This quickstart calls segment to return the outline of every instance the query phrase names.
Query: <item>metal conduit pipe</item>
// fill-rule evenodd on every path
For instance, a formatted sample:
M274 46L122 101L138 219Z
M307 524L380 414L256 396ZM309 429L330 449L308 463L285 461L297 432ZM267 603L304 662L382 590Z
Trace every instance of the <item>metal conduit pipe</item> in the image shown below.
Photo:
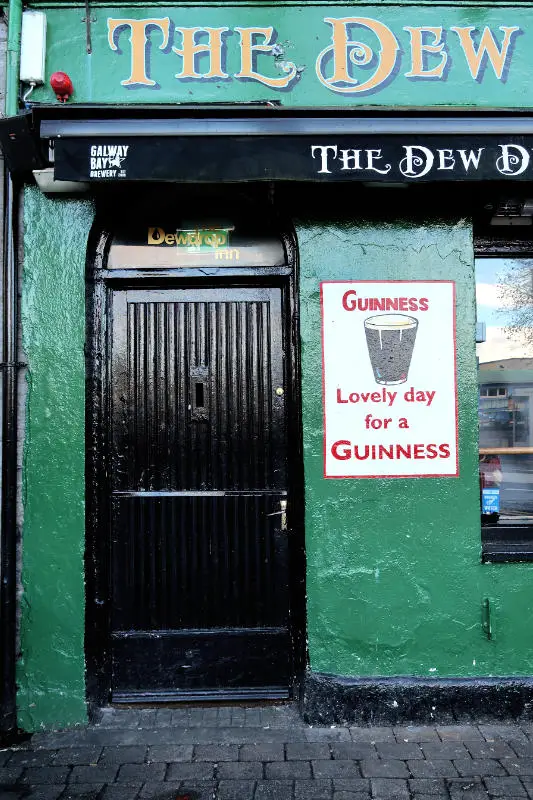
M4 207L1 299L2 299L1 341L2 431L1 473L0 548L0 739L6 740L13 737L17 731L16 692L17 593L17 525L16 512L17 490L17 387L18 375L17 352L17 279L15 237L15 224L16 194L11 176L6 169L4 181ZM6 77L6 116L16 115L18 108L20 51L22 12L22 0L9 0Z
M13 184L10 175L6 173L4 184L5 195L3 268L2 281L2 375L2 456L1 460L2 480L0 524L0 572L1 576L0 593L0 734L1 738L13 736L17 730L16 695L17 588L17 527L16 512L17 490L17 381L18 375L16 329L17 321L17 290L14 233L13 229L15 200Z

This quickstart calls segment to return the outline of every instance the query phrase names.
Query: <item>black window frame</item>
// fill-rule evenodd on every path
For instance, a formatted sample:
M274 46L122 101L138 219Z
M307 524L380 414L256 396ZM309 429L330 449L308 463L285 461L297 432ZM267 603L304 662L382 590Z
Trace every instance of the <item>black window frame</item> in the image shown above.
M483 563L533 562L533 524L507 526L486 524L481 526L481 558ZM495 236L487 225L477 232L474 226L474 278L477 285L476 262L478 258L533 258L533 225L518 229L511 227L505 233L500 227ZM478 402L479 400L479 382L478 384Z

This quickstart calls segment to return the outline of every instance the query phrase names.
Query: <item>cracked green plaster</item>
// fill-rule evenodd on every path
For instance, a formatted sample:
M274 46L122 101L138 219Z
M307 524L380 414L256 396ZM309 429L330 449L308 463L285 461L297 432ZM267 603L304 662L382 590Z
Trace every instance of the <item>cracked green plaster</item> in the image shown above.
M19 726L29 732L42 728L58 728L86 721L84 662L84 548L85 372L84 353L85 331L85 261L87 237L93 220L93 205L88 201L47 199L34 187L27 187L24 196L24 258L21 314L24 348L28 363L27 401L23 475L24 518L22 539L23 593L21 605L21 655L18 666Z

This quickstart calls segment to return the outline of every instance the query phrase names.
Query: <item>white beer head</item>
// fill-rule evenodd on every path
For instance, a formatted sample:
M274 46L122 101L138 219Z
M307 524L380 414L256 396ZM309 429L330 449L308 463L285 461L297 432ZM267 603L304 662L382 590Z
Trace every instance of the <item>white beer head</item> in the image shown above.
M382 331L391 331L411 329L417 327L419 321L415 318L407 315L397 314L381 314L365 319L364 323L366 328Z

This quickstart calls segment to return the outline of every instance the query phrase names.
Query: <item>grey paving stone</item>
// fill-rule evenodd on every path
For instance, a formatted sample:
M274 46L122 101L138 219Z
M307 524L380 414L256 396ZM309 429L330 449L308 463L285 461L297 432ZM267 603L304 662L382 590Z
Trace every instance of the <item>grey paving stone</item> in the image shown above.
M187 781L181 783L179 791L180 794L188 796L195 800L213 800L216 796L216 783L212 781ZM159 796L154 797L154 800L167 800L167 799L164 795L160 798ZM169 796L168 800L174 800L175 800L176 794Z
M132 709L119 709L110 707L101 709L101 716L98 725L102 727L137 728L139 723L139 712Z
M31 744L34 749L55 749L62 747L75 746L79 744L91 744L94 742L86 742L89 737L89 729L83 728L83 729L58 732L37 732L32 735ZM107 730L94 727L90 731L99 737L103 737L112 732Z
M476 778L464 779L457 779L447 780L447 786L450 796L450 800L488 800L489 796L482 783L480 778Z
M137 745L133 746L107 746L103 748L102 754L98 763L103 766L110 765L132 763L140 764L144 763L148 748L144 745Z
M77 766L73 767L70 777L70 783L109 783L113 782L118 771L118 765L110 765L106 766L94 765L88 765L84 766Z
M64 794L61 795L61 800L99 800L99 797L104 788L104 784L69 784L65 789Z
M518 740L509 740L507 744L509 746L513 753L520 757L533 758L533 742Z
M279 706L262 707L262 725L268 725L276 727L281 727L291 729L295 726L300 728L305 727L298 711L296 704L292 703Z
M386 743L378 742L376 745L377 752L380 757L386 759L388 758L406 760L407 759L423 759L424 757L422 751L417 743Z
M527 758L517 758L515 759L505 759L505 768L510 775L533 776L533 759Z
M447 796L446 785L443 779L435 778L431 778L421 779L417 778L408 780L409 789L414 796L425 795L440 795L445 797Z
M335 791L333 795L333 800L369 800L370 796L371 795L367 792L362 793L358 792L340 791Z
M441 744L431 743L422 743L421 747L425 757L430 760L437 759L467 758L469 754L464 744L457 742L446 742Z
M304 732L306 741L311 742L333 742L350 741L350 732L348 728L339 727L339 728L334 727L332 728L307 728ZM290 739L294 739L292 732Z
M212 745L199 745L194 748L194 753L193 757L195 761L207 761L211 762L230 761L236 761L238 758L238 746L235 744L231 745L227 744L221 745Z
M138 712L138 720L137 727L141 729L154 728L156 727L158 709L144 709Z
M105 787L102 794L98 798L98 800L136 800L140 789L140 785L136 787L124 784L110 784Z
M493 741L497 739L501 739L505 741L513 740L527 742L527 737L522 729L518 725L512 724L479 724L478 728L487 741Z
M285 762L270 762L265 765L265 779L310 779L312 776L310 762L304 761L287 761Z
M436 729L442 741L461 741L482 740L483 737L477 726L464 724L466 725L449 725L443 726L437 725Z
M203 714L202 718L203 722L203 725L214 726L218 726L218 716L219 714L217 706L211 707L203 707Z
M491 795L495 797L502 797L506 798L512 796L512 797L527 796L525 788L517 776L508 776L506 777L485 777L483 782Z
M364 777L377 778L403 778L408 779L409 775L406 764L402 760L384 759L366 759L361 762L361 770Z
M380 742L389 742L394 743L396 739L392 728L386 727L372 727L368 728L356 727L351 727L350 730L351 737L354 742L367 742L371 743Z
M150 764L123 764L120 768L116 780L121 783L129 781L148 782L154 782L164 780L167 768L167 764L154 762Z
M231 707L219 707L218 710L217 724L223 726L229 726L231 723Z
M16 782L18 778L22 775L24 768L21 764L18 766L14 766L13 768L7 767L0 768L0 786L12 784Z
M337 760L312 760L312 771L315 778L325 779L326 778L360 778L361 776L357 763L351 760Z
M270 780L266 781L257 781L254 800L293 800L293 781L289 780Z
M146 738L148 744L161 744L165 743L182 744L242 744L248 740L256 744L263 743L278 743L283 744L288 740L295 742L306 740L304 731L296 731L289 734L286 730L273 728L249 728L244 732L242 728L214 728L164 729L158 733L165 736L164 741L158 740L151 731L144 732L148 734ZM175 735L166 737L169 733ZM153 739L148 735L152 733Z
M166 780L175 781L184 780L208 780L214 778L214 769L213 765L205 762L193 763L181 762L183 763L174 763L169 765Z
M189 710L186 708L180 708L178 709L172 709L172 717L171 715L172 722L172 726L178 726L189 727Z
M444 790L438 794L422 794L418 793L412 794L413 800L436 800L436 797L449 799L448 791Z
M409 798L410 796L407 780L377 778L371 780L372 797L377 798L380 800L388 800L388 798Z
M260 726L263 724L262 719L261 709L262 708L258 707L245 708L245 726Z
M239 749L239 761L282 761L284 758L284 745L279 743L266 743L264 744L243 744Z
M334 791L349 791L370 794L370 780L361 778L333 778L333 785Z
M260 762L221 762L217 768L217 773L216 777L220 780L248 780L263 779L263 764Z
M507 774L504 768L495 759L456 759L453 762L460 776L470 777L473 776L504 776Z
M418 760L408 761L407 765L414 778L430 778L434 777L451 778L456 777L458 773L452 761L445 759L433 759L424 761Z
M176 795L181 792L181 788L182 782L158 782L154 783L147 783L140 789L139 797L143 800L176 800ZM210 789L213 790L215 784L211 782L207 782Z
M9 760L13 754L17 754L25 751L12 750L10 749L0 749L0 768L6 765Z
M493 742L473 741L464 742L466 747L473 758L494 758L496 759L510 757L515 757L515 753L506 742L499 740ZM531 747L531 754L533 757L533 747Z
M325 759L331 759L330 747L327 743L313 742L307 743L288 743L286 746L286 758L288 761L297 760Z
M175 762L192 761L193 749L193 745L153 745L148 747L148 750L146 759L148 763L155 762Z
M70 771L68 767L53 766L47 767L32 767L26 768L20 782L32 784L55 784L66 783ZM0 776L0 783L3 781Z
M0 785L0 800L20 800L28 796L27 793L23 793L17 789L10 791L6 788L4 792L2 785ZM56 792L55 797L54 795L53 800L58 797L59 797L59 793Z
M394 734L398 742L436 742L441 741L434 726L406 726L404 727L394 727Z
M231 720L232 725L244 726L245 722L245 709L240 707L235 707L232 709Z
M63 790L63 786L47 786L41 785L36 787L30 787L29 793L25 793L21 796L22 800L57 800L58 798L69 797L62 794ZM0 800L3 800L2 792L0 790ZM12 794L10 800L15 796Z
M33 766L37 767L54 765L54 761L55 752L52 750L21 750L13 752L7 764L8 768L13 769L20 767L26 767Z
M332 781L328 779L323 779L319 780L296 780L294 786L294 800L330 800L332 793Z
M169 727L172 723L172 709L158 709L156 715L156 728Z
M223 780L219 782L218 787L217 800L252 800L255 792L255 781L237 780Z
M367 758L373 758L377 757L377 752L376 745L369 743L342 742L340 743L334 743L330 745L334 759L348 759L359 760Z
M53 755L53 764L57 766L70 766L96 764L102 752L102 748L98 746L83 746L79 747L61 748ZM48 751L36 751L39 752L50 752Z

